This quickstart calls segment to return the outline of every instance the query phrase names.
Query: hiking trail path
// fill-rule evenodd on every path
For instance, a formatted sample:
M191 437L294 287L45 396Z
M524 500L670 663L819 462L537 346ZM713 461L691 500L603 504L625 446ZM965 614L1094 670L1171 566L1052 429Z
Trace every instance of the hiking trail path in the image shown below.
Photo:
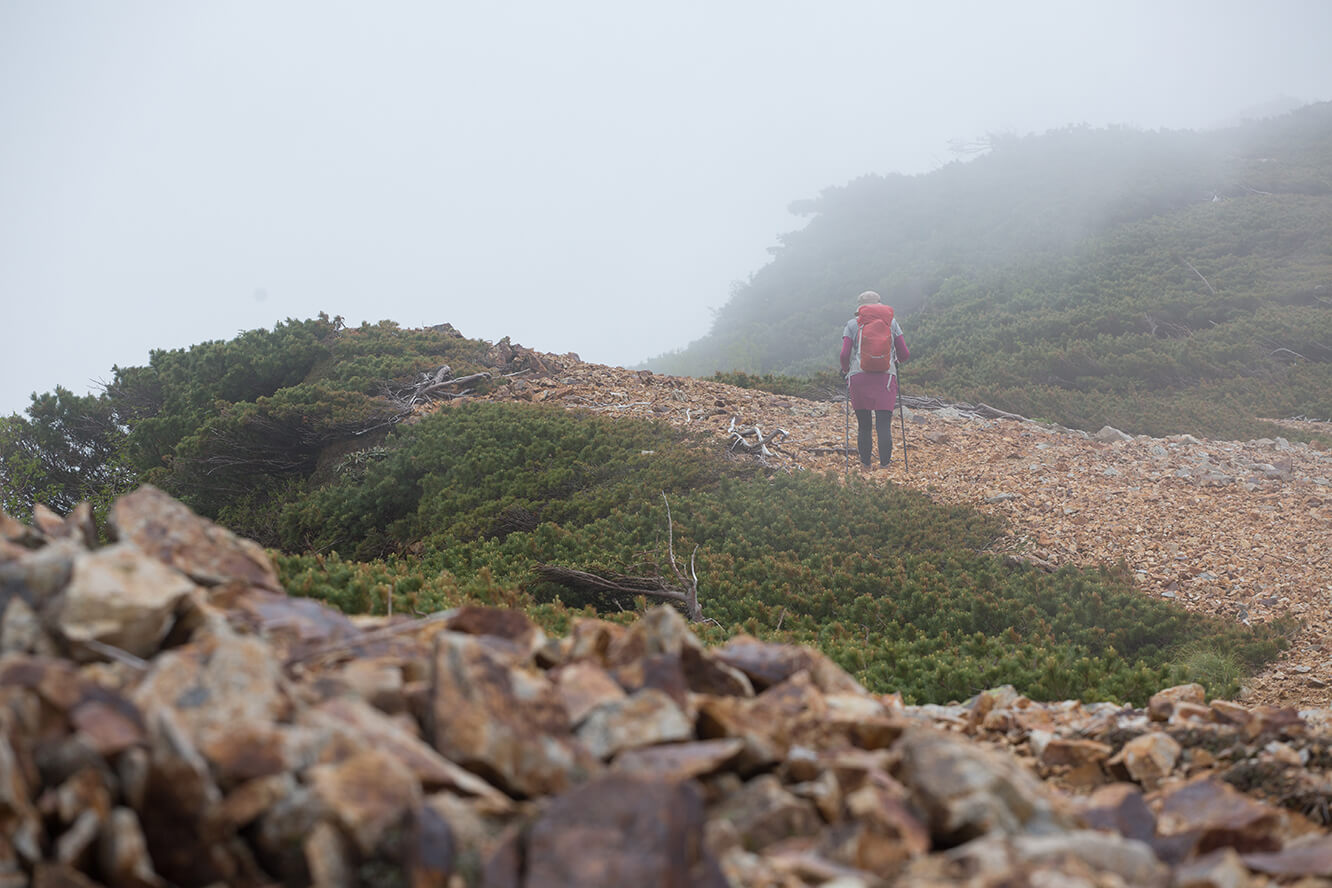
M1288 650L1260 674L1246 681L1245 703L1311 708L1332 707L1332 453L1277 438L1243 442L1202 440L1186 435L1157 438L1124 435L1110 428L1093 435L1027 420L989 419L953 408L906 410L906 434L910 472L902 465L901 418L894 414L894 455L891 467L862 470L855 455L845 456L846 419L843 402L808 400L697 379L584 363L571 356L538 355L549 374L514 377L497 391L474 399L543 402L619 417L652 418L714 434L722 448L735 444L735 433L757 426L766 438L785 430L759 459L775 470L851 472L918 490L940 503L967 505L1009 519L1010 532L989 548L1044 567L1126 563L1143 594L1170 599L1186 609L1252 624L1290 615L1298 625ZM757 436L751 430L744 441L755 445ZM850 439L854 448L855 422L851 416Z

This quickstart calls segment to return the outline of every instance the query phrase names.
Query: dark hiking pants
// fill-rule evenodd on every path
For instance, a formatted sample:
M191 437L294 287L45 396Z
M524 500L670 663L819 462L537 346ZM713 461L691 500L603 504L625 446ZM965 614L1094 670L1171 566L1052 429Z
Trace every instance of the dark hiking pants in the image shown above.
M860 459L865 466L871 466L873 450L873 426L877 425L880 460L880 466L889 466L892 453L892 410L879 410L855 409L858 426L857 446Z

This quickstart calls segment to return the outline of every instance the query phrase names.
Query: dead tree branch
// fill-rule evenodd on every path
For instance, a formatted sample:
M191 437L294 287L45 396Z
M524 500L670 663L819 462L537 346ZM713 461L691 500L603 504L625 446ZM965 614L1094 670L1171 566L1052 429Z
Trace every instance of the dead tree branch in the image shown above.
M785 428L779 428L765 437L759 425L744 429L734 429L734 422L729 432L731 441L728 449L733 452L737 450L748 453L756 453L765 457L773 455L772 451L768 449L768 445L780 450L779 444L790 434ZM746 436L754 436L755 440L751 442Z
M945 402L935 397L929 397L904 395L900 398L907 408L914 410L928 410L951 409L961 413L981 418L1025 421L1026 417L997 409L985 404L970 404Z
M685 567L675 557L673 539L673 521L667 496L662 492L667 511L668 552L671 568L679 584L675 587L660 577L637 577L609 571L594 572L541 562L532 568L540 578L564 587L572 591L608 595L648 596L681 605L691 622L704 622L698 598L698 581L695 561L697 545L691 555L686 576Z
M1182 257L1180 257L1180 261L1188 267L1204 283L1212 294L1216 297L1217 293L1214 288L1196 267L1190 262Z

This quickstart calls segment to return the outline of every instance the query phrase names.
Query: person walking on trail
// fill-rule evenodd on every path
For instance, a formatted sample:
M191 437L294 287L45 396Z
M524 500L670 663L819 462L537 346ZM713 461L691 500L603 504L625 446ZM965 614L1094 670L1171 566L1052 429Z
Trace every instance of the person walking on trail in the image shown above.
M845 325L840 358L841 372L847 378L851 406L855 411L858 427L857 449L862 465L871 467L874 433L877 428L881 468L889 465L892 453L892 414L898 394L897 365L910 359L902 331L890 306L883 305L879 293L866 290L858 296L857 314Z

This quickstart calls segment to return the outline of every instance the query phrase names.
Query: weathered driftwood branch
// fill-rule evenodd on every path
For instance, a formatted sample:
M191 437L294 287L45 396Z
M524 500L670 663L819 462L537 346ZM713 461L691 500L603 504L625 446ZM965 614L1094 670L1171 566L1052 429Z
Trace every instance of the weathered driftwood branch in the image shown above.
M984 418L1025 421L1026 417L997 409L983 403L977 404L949 403L933 397L903 395L901 399L905 406L913 410L927 410L950 409Z
M755 453L765 456L771 456L772 452L768 449L768 445L778 448L782 440L789 436L789 432L783 428L779 428L765 437L759 425L744 429L734 429L734 420L729 432L731 441L728 449L732 451L740 450L747 453ZM756 439L752 442L746 439L750 434Z
M409 413L414 406L422 402L443 398L454 398L466 393L461 387L480 380L493 378L490 372L484 371L459 377L453 377L451 367L445 364L432 373L423 373L418 381L411 384L395 387L385 386L384 395L405 413Z
M679 564L676 560L673 549L673 524L668 500L663 490L661 496L666 505L668 524L668 554L672 569L680 583L686 587L686 603L687 615L691 621L697 622L702 619L701 609L697 600L697 585L698 581L695 568L695 558L698 548L696 544L690 559L690 579L686 579Z
M541 563L534 566L533 570L541 578L573 590L591 591L614 595L621 594L634 596L643 595L671 601L690 607L690 594L667 585L661 578L629 576L613 572L595 573L553 564Z
M668 500L663 490L662 495L667 510L668 556L672 570L681 587L671 586L661 577L636 577L608 571L597 573L546 563L538 563L532 570L541 578L572 590L590 591L610 595L642 595L681 604L689 621L700 622L704 620L698 598L698 582L695 559L699 546L695 547L690 559L687 577L683 566L675 557L673 543L673 521Z

